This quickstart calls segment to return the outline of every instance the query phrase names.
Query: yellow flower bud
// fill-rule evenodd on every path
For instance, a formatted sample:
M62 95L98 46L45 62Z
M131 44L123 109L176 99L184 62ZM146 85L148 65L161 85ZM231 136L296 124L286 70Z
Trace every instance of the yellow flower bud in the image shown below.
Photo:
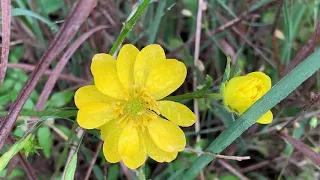
M252 72L245 76L241 76L235 77L226 82L225 86L222 91L224 105L231 111L240 114L242 114L268 91L270 90L271 86L271 81L270 77L265 74L261 72ZM268 124L272 122L273 116L270 110L268 112L258 119L257 122L263 124Z

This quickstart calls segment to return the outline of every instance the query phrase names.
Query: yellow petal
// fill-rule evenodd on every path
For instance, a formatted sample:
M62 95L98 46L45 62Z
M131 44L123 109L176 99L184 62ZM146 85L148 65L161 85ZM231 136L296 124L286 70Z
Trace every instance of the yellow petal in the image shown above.
M80 127L87 129L91 129L96 128L103 125L109 121L115 118L115 116L112 109L109 105L102 103L95 103L80 107L82 108L78 111L77 120L77 121Z
M93 58L91 68L92 73L94 77L94 80L95 84L99 91L113 98L123 100L125 95L124 89L118 77L118 75L116 69L116 62L113 57L108 54L96 54Z
M133 70L134 72L134 66L136 58L139 52L139 50L134 46L130 44L125 44L121 49L117 58L117 64L116 62L117 67L117 71L119 79L123 86L124 87L127 89L131 88L134 83L134 75Z
M143 139L144 139L149 157L158 162L170 162L176 158L178 153L177 151L173 152L167 152L159 148L154 142L151 138L149 133L146 129L143 134Z
M147 79L145 87L147 88L149 93L157 100L161 99L167 96L173 92L181 86L185 79L186 78L187 70L185 65L177 60L173 59L169 59L165 61L162 61L155 67L153 69L150 73L148 78Z
M148 125L147 127L150 133L150 135L152 139L159 148L165 151L170 152L182 151L185 147L186 143L186 140L183 131L175 124L170 121L163 119L159 117L159 118L151 120Z
M134 69L134 74L135 84L141 86L143 86L152 69L161 61L166 60L165 54L163 49L160 45L156 44L152 44L147 46L140 51L137 56Z
M125 165L131 169L135 169L139 167L140 166L145 163L146 159L146 153L147 153L145 144L142 137L141 139L140 137L140 141L139 143L140 147L139 148L139 152L134 156L133 157L127 156L122 155L121 157Z
M260 124L270 124L271 123L273 119L273 115L271 111L269 109L269 111L259 118L256 122Z
M95 85L90 85L79 88L78 90L77 90L74 97L75 103L78 109L85 106L89 104L96 103L102 103L109 104L114 101L115 101L114 99L102 93L97 89Z
M120 152L119 154L118 147L119 139L123 129L119 126L118 122L117 124L118 118L107 123L101 127L101 136L104 140L103 148L103 152L105 157L108 162L113 163L119 162L121 159Z
M262 72L253 72L248 74L245 76L249 76L257 78L261 80L263 82L261 82L263 85L265 89L265 92L264 93L269 90L270 90L270 89L272 85L271 80L269 76Z
M186 106L182 104L176 102L170 101L158 101L159 104L160 114L167 118L167 119L180 126L186 127L190 126L194 124L196 120L196 117L194 113Z
M139 137L138 132L136 128L131 125L133 124L129 122L125 127L120 137L119 143L118 145L119 153L124 156L131 157L133 157L137 155L139 151Z
M253 78L249 76L238 76L240 77L235 77L228 81L225 86L224 88L223 97L224 104L227 106L229 106L229 108L237 110L241 109L245 109L245 110L251 106L254 102L255 101L252 101L249 93L241 91L240 89L247 86L252 80Z

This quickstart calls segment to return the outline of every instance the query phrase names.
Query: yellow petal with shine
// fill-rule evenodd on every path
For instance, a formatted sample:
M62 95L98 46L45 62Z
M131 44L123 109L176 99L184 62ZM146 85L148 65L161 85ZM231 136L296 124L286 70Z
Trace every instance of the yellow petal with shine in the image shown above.
M248 76L238 76L240 77L235 77L228 81L225 86L223 94L223 100L225 105L230 107L230 108L238 110L241 109L247 109L255 102L250 99L251 98L249 92L242 90L245 89L251 81L252 83L253 78Z
M260 124L270 124L271 123L273 119L273 115L271 111L269 109L269 111L259 118L256 122Z
M140 137L140 143L139 141L140 148L139 146L139 151L135 156L131 157L122 155L121 158L125 165L131 169L135 169L139 167L143 164L145 163L147 157L146 156L147 153L145 144L142 137Z
M170 101L158 101L159 104L160 114L167 118L167 119L180 126L186 127L190 126L194 124L196 120L196 117L194 113L186 106L182 104L176 102Z
M134 68L134 74L135 84L140 86L144 86L145 82L151 71L160 61L162 61L166 60L165 52L161 46L157 44L151 44L142 49L138 54L136 60Z
M145 130L143 133L143 138L145 142L147 150L148 156L154 160L158 162L170 162L176 158L178 153L178 151L172 152L167 152L159 148L154 142L151 138L149 133L148 130Z
M91 129L96 128L103 125L109 121L115 118L115 116L111 107L112 106L102 103L94 103L81 107L81 108L78 112L77 117L77 121L80 127L87 129Z
M103 148L103 152L105 157L108 162L113 163L119 162L121 159L120 152L119 154L118 147L119 140L123 129L119 126L118 122L117 124L118 119L113 119L115 120L112 120L101 127L101 136L104 140Z
M270 90L272 85L271 80L269 76L262 72L253 72L248 74L245 76L249 76L254 77L261 80L261 82L263 85L265 89L265 92L263 93L266 93L266 91Z
M97 89L95 85L89 85L80 88L77 90L74 96L75 103L78 109L85 106L89 104L96 103L102 103L109 104L116 100L102 93Z
M133 157L137 155L139 151L139 144L140 142L138 132L136 128L132 126L132 123L128 122L128 123L125 127L120 137L118 146L119 152L121 155L129 157Z
M116 69L116 61L113 57L108 54L97 54L92 58L91 70L94 77L94 80L95 84L99 91L113 98L123 100L125 96L124 88L123 87L118 77L118 75Z
M136 58L139 52L139 50L134 46L130 44L125 44L121 49L117 58L117 62L116 63L117 67L117 71L119 79L122 84L126 89L130 89L134 83L134 66Z
M157 100L161 99L167 96L173 92L181 86L184 81L186 77L187 71L186 66L181 62L177 60L173 59L169 59L165 61L162 61L155 67L153 69L150 73L148 78L147 79L145 86L148 90L149 93Z
M170 121L163 119L159 117L160 118L154 119L152 119L149 123L147 127L151 137L155 144L161 149L165 151L170 152L182 151L185 147L186 143L186 139L184 134L182 130L180 129L178 125L175 124Z

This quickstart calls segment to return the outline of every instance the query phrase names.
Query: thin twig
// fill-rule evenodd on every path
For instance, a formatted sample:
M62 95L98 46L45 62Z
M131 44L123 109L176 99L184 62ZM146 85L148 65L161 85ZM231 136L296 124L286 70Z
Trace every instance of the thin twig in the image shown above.
M131 175L130 175L128 167L123 163L123 161L120 162L121 169L122 169L125 176L127 180L132 180Z
M10 108L8 113L0 130L0 150L3 147L8 136L11 131L22 108L44 72L51 63L54 58L64 49L76 34L83 23L87 18L97 4L98 0L89 0L91 1L84 0L80 0L77 4L73 9L67 19L62 26L56 35L54 39L50 45L48 51L44 54L40 60L40 62L30 76L28 80L13 104Z
M273 48L274 48L275 59L277 63L277 67L279 72L279 77L280 77L283 70L279 54L277 42L277 39L275 35L276 28L278 24L280 17L280 15L283 3L284 0L281 0L280 4L278 6L277 13L276 11L275 21L274 23L271 31L272 35Z
M9 43L9 46L13 46L23 43L23 40L15 40L17 41L13 41ZM4 47L2 46L4 45L0 44L0 48Z
M295 122L297 122L301 120L308 119L312 117L316 116L320 114L320 110L316 110L318 111L311 112L303 115L298 114L297 116L291 117L286 117L285 120L286 122L281 123L273 126L269 128L265 131L260 133L257 133L250 136L252 137L250 138L264 135L268 135L277 131L278 131L278 127L282 127L286 125L287 123L287 121L289 121L293 119L294 119Z
M275 161L281 161L279 160L284 161L282 160L286 158L285 156L281 156L270 160L265 160L261 162L251 165L241 169L240 171L243 173L252 172L256 170L264 167L271 164L272 163L278 163Z
M11 22L11 0L1 0L1 5L2 13L1 11L2 25L2 46L1 55L0 74L0 87L1 87L5 77L7 67L9 51L10 47L10 42Z
M99 143L92 159L90 165L88 169L85 177L84 180L88 180L92 171L94 165L101 149L103 144L102 140L100 143L99 141Z
M195 44L194 59L194 66L196 67L195 70L198 66L199 57L200 49L200 43L201 33L201 29L202 13L204 4L203 0L199 0L198 3L197 23L196 26ZM194 112L196 116L195 128L195 132L198 132L200 129L200 124L198 100L195 97L194 102ZM194 70L193 75L193 91L195 92L197 88L197 72L198 71ZM199 142L200 140L200 135L197 135L196 142Z
M320 93L316 94L315 93L314 97L312 97L310 101L306 104L300 112L298 116L297 116L293 119L287 122L278 132L280 132L297 121L298 121L303 114L311 107L314 105L319 104L320 102Z
M58 78L68 61L74 53L80 46L83 42L93 34L103 29L105 29L109 27L107 26L98 26L93 29L90 30L79 37L68 49L64 54L57 64L52 74L46 83L35 107L35 111L43 110L44 106L50 95L58 79Z
M185 148L185 151L193 152L198 154L209 155L213 156L217 158L224 159L232 160L241 161L250 159L250 156L242 156L244 157L238 156L229 156L217 154L212 153L203 151L196 150L191 148Z
M242 180L249 180L249 178L248 178L243 174L231 166L231 165L224 161L220 159L220 160L217 161L225 168L233 174L235 175Z
M22 63L8 63L8 68L11 68L22 69L27 72L31 72L35 70L36 67L33 65L26 64ZM85 80L77 77L71 74L70 75L64 74L60 74L58 77L61 79L68 81L80 83L88 83L88 80ZM53 73L53 71L49 70L45 70L43 74L49 76L51 76Z

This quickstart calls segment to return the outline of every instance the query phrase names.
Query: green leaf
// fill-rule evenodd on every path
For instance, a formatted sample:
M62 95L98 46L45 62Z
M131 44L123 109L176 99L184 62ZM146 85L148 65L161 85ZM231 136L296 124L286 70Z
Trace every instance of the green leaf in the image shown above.
M62 8L63 3L62 2L61 0L40 0L42 4L43 8L44 6L43 10L44 10L46 14L49 14L57 11Z
M77 153L74 153L71 158L70 161L67 166L64 178L64 180L73 180L74 178L75 172L77 165Z
M14 48L10 49L10 51L9 58L10 62L14 63L18 63L19 61L19 60L23 54L25 49L24 50L24 46L20 45L19 45Z
M15 168L8 177L8 179L23 179L23 178L25 174L24 170L16 168Z
M46 18L32 11L26 9L18 8L13 8L11 11L11 16L26 16L35 18L48 25L53 32L54 32L58 31L59 27L57 25Z
M60 125L56 124L58 125L54 125L67 136L69 137L71 133L70 129L67 127L63 125Z
M254 124L259 117L260 117L286 97L320 68L320 63L318 62L320 57L320 51L319 49L302 62L288 74L276 84L260 99L243 114L228 128L219 135L209 146L206 150L213 153L219 153L232 143L236 138L240 137L242 133ZM209 155L201 155L184 174L183 179L191 179L195 178L200 171L215 158Z
M53 142L51 131L47 126L42 126L44 127L40 127L37 132L38 140L39 145L41 146L45 157L48 159L51 157L51 153Z
M66 106L73 98L74 96L74 92L68 91L61 91L63 92L54 93L50 99L47 103L46 106L50 108L58 108Z
M316 128L318 124L318 120L316 116L315 116L311 118L309 124L311 128Z

